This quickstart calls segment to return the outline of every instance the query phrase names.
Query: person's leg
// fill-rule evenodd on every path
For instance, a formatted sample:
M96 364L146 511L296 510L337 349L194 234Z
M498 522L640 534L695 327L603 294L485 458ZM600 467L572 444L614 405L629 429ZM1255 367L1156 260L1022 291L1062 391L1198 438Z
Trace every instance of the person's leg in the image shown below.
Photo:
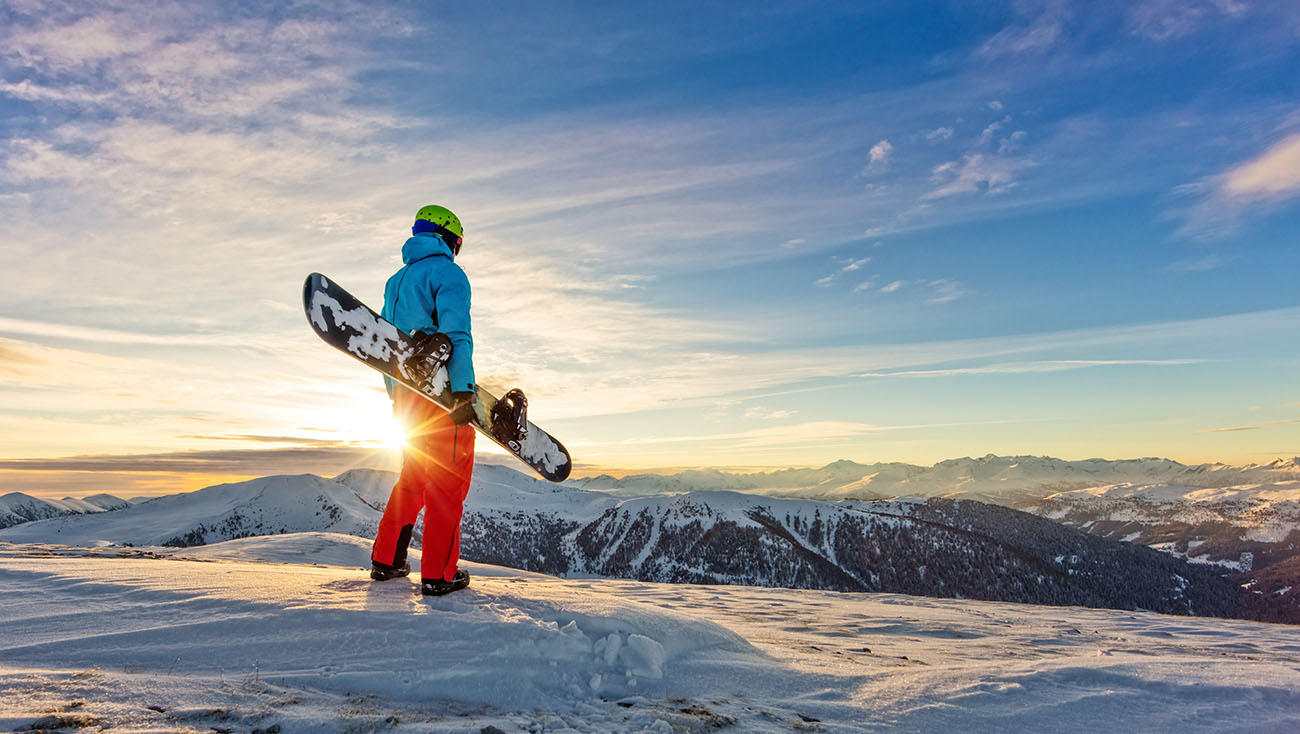
M418 435L426 407L436 411L428 402L411 391L399 388L394 397L395 414L409 435L408 445L404 447L402 468L380 521L372 554L372 561L389 567L399 568L406 563L413 527L424 504L425 489L430 479L419 441Z
M422 581L452 581L457 571L460 545L460 524L472 474L474 455L475 429L470 426L456 427L444 413L434 423L431 435L429 465L431 481L425 485L424 504L426 508L423 533L421 573Z

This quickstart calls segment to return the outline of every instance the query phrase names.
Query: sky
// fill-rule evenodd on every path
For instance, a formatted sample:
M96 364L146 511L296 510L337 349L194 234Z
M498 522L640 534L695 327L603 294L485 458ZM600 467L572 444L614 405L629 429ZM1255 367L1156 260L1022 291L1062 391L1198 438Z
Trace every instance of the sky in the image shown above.
M1140 0L1136 2L374 3L63 2L0 1L0 493L150 495L272 473L334 474L353 466L393 466L393 424L378 376L319 342L301 314L301 281L319 270L377 308L416 209L436 202L454 209L466 227L461 263L472 283L476 373L487 388L523 387L532 419L567 444L581 473L659 468L812 466L839 459L922 463L984 453L1251 463L1300 454L1300 21L1300 6L1287 0Z

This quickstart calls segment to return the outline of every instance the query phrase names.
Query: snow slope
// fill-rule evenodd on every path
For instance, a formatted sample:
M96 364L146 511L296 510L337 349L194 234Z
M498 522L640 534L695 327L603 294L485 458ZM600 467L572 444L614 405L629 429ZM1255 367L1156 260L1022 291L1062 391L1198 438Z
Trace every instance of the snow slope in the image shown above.
M0 729L73 724L111 732L200 731L585 732L795 732L1057 731L1232 732L1293 731L1300 727L1300 647L1293 628L1256 623L888 595L561 579L474 565L471 589L445 598L422 599L409 579L372 584L361 569L368 548L356 539L327 534L288 534L186 549L68 548L55 545L0 545ZM306 558L342 565L304 565Z

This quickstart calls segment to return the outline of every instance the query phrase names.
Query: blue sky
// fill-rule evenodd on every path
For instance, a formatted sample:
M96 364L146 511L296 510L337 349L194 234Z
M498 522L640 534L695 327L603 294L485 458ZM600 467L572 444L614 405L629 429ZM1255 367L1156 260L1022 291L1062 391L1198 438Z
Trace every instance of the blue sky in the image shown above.
M357 463L389 463L387 402L372 375L314 343L296 303L302 277L318 269L377 305L414 210L433 201L453 207L467 226L462 264L473 282L477 369L485 385L525 387L535 418L566 442L584 468L810 465L841 458L922 462L987 452L1247 462L1300 453L1300 300L1295 292L1300 224L1300 12L1293 2L1210 1L938 3L428 4L35 3L0 4L0 490L154 492L279 470L330 473Z

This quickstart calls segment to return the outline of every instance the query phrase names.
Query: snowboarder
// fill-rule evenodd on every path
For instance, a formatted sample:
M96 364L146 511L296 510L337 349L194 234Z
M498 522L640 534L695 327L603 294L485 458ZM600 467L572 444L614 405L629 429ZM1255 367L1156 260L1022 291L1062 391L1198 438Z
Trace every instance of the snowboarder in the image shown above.
M394 402L394 414L407 432L401 472L382 516L373 548L371 578L380 581L407 576L410 570L407 554L413 528L422 506L425 510L422 546L421 588L424 595L441 595L467 587L470 575L458 567L460 524L473 468L475 431L468 423L476 417L481 425L490 425L485 407L475 391L470 318L470 286L464 271L453 261L461 249L463 229L459 218L445 207L433 205L418 210L411 235L402 248L403 267L387 280L382 316L415 338L417 359L426 344L432 350L438 341L449 338L453 349L446 365L454 400L452 413L446 413L416 393L386 378L386 386Z

